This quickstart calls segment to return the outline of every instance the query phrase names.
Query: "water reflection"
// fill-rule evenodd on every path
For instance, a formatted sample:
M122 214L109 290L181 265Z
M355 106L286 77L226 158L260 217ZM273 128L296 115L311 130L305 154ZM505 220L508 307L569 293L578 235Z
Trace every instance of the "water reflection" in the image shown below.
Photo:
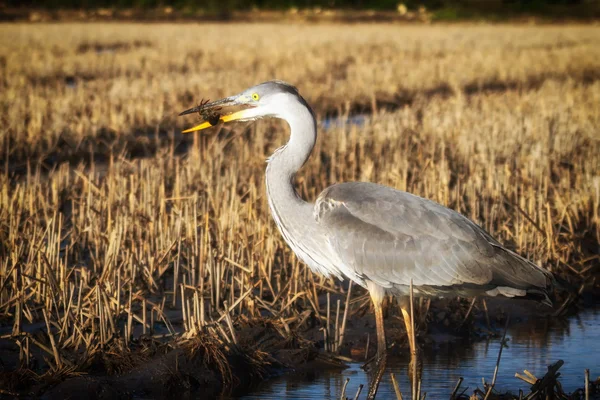
M571 392L583 386L585 368L590 368L592 377L600 374L600 310L590 310L568 320L533 320L529 322L513 323L508 332L508 346L503 351L496 387L500 391L523 389L527 394L529 385L514 377L515 372L521 373L525 368L540 378L547 370L547 366L560 359L566 362L560 370L561 376L560 380L566 392ZM478 387L482 388L482 378L491 381L500 344L500 339L476 342L456 341L439 345L423 350L423 374L422 391L428 393L427 398L448 398L460 376L464 377L462 389L469 387L468 394ZM352 398L360 384L366 385L361 398L365 398L369 377L356 362L343 371L317 371L301 376L289 374L269 381L242 399L338 399L346 378L351 378L346 391L348 397ZM388 368L378 392L378 399L396 398L389 377L389 372L395 373L405 397L410 393L407 372L409 357L403 358L388 358Z

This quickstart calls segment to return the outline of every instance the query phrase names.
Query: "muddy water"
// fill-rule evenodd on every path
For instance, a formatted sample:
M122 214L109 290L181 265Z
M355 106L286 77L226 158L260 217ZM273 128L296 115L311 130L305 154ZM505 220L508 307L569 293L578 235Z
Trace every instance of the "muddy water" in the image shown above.
M560 380L566 392L571 392L584 386L584 368L590 368L592 380L600 374L600 309L586 311L566 320L548 320L511 323L507 336L510 340L503 351L496 387L500 391L512 391L518 393L519 388L528 393L529 385L515 377L515 372L522 373L525 368L540 378L547 370L547 366L561 359L566 362L560 370L561 376ZM460 376L465 379L460 389L469 388L467 393L471 394L476 387L482 387L482 377L491 382L500 344L500 338L472 343L453 341L423 349L423 391L427 393L427 398L448 398ZM348 397L353 398L360 383L367 387L368 376L357 362L342 371L318 371L300 376L289 374L268 381L242 399L338 399L346 378L351 378L346 391ZM388 361L388 368L378 393L378 399L396 399L389 377L389 372L395 373L405 398L410 393L407 373L409 358L393 358ZM365 392L359 397L365 399Z

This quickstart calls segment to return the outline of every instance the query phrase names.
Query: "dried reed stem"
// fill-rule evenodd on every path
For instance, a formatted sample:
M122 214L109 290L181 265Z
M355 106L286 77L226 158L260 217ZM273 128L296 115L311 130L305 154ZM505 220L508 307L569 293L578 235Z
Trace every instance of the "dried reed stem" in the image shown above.
M398 381L397 381L394 373L390 373L391 378L394 389L396 395L396 399L399 400L403 400L403 398L399 385Z
M494 372L492 382L488 389L485 397L484 400L487 400L491 394L493 388L494 388L496 381L497 375L499 370L499 366L503 349L505 344L505 339L509 323L510 318L508 315L506 321L502 338L500 343L500 347Z

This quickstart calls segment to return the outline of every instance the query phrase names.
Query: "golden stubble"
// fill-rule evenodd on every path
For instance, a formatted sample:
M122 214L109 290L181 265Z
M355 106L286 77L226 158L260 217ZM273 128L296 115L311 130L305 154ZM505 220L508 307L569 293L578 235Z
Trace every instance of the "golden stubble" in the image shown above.
M289 250L270 219L264 188L265 158L286 140L286 124L268 121L213 128L215 133L183 139L178 131L192 121L175 116L204 98L218 99L268 79L280 78L298 86L319 117L365 114L366 122L322 128L315 153L298 177L298 192L311 201L330 183L361 179L389 185L438 201L472 218L509 247L546 268L580 282L591 277L598 260L591 247L598 242L600 191L600 82L599 28L591 26L513 26L455 25L451 26L218 24L56 24L46 25L0 24L1 144L0 204L0 314L13 324L12 338L24 349L31 343L43 349L60 370L81 362L72 350L100 348L116 335L126 344L139 333L153 334L156 326L172 336L189 338L202 330L211 332L224 343L234 342L237 317L270 314L284 334L304 320L302 310L313 310L325 320L326 311L319 303L320 293L343 293L340 283L312 274ZM53 333L44 344L22 330L23 324L43 321ZM172 306L183 323L183 333L174 333ZM340 337L336 328L329 340Z

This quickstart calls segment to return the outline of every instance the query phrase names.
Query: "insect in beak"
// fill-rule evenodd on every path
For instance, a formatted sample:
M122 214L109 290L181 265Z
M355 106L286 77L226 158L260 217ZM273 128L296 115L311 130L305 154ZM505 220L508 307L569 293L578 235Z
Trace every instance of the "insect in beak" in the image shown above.
M186 133L203 130L216 125L220 122L228 122L242 119L248 116L247 112L249 108L253 108L253 106L243 102L239 102L237 96L233 96L212 102L202 100L198 106L192 108L182 112L179 116L195 113L199 114L203 122L196 126L183 131L182 133ZM224 109L233 109L228 112L223 112Z

